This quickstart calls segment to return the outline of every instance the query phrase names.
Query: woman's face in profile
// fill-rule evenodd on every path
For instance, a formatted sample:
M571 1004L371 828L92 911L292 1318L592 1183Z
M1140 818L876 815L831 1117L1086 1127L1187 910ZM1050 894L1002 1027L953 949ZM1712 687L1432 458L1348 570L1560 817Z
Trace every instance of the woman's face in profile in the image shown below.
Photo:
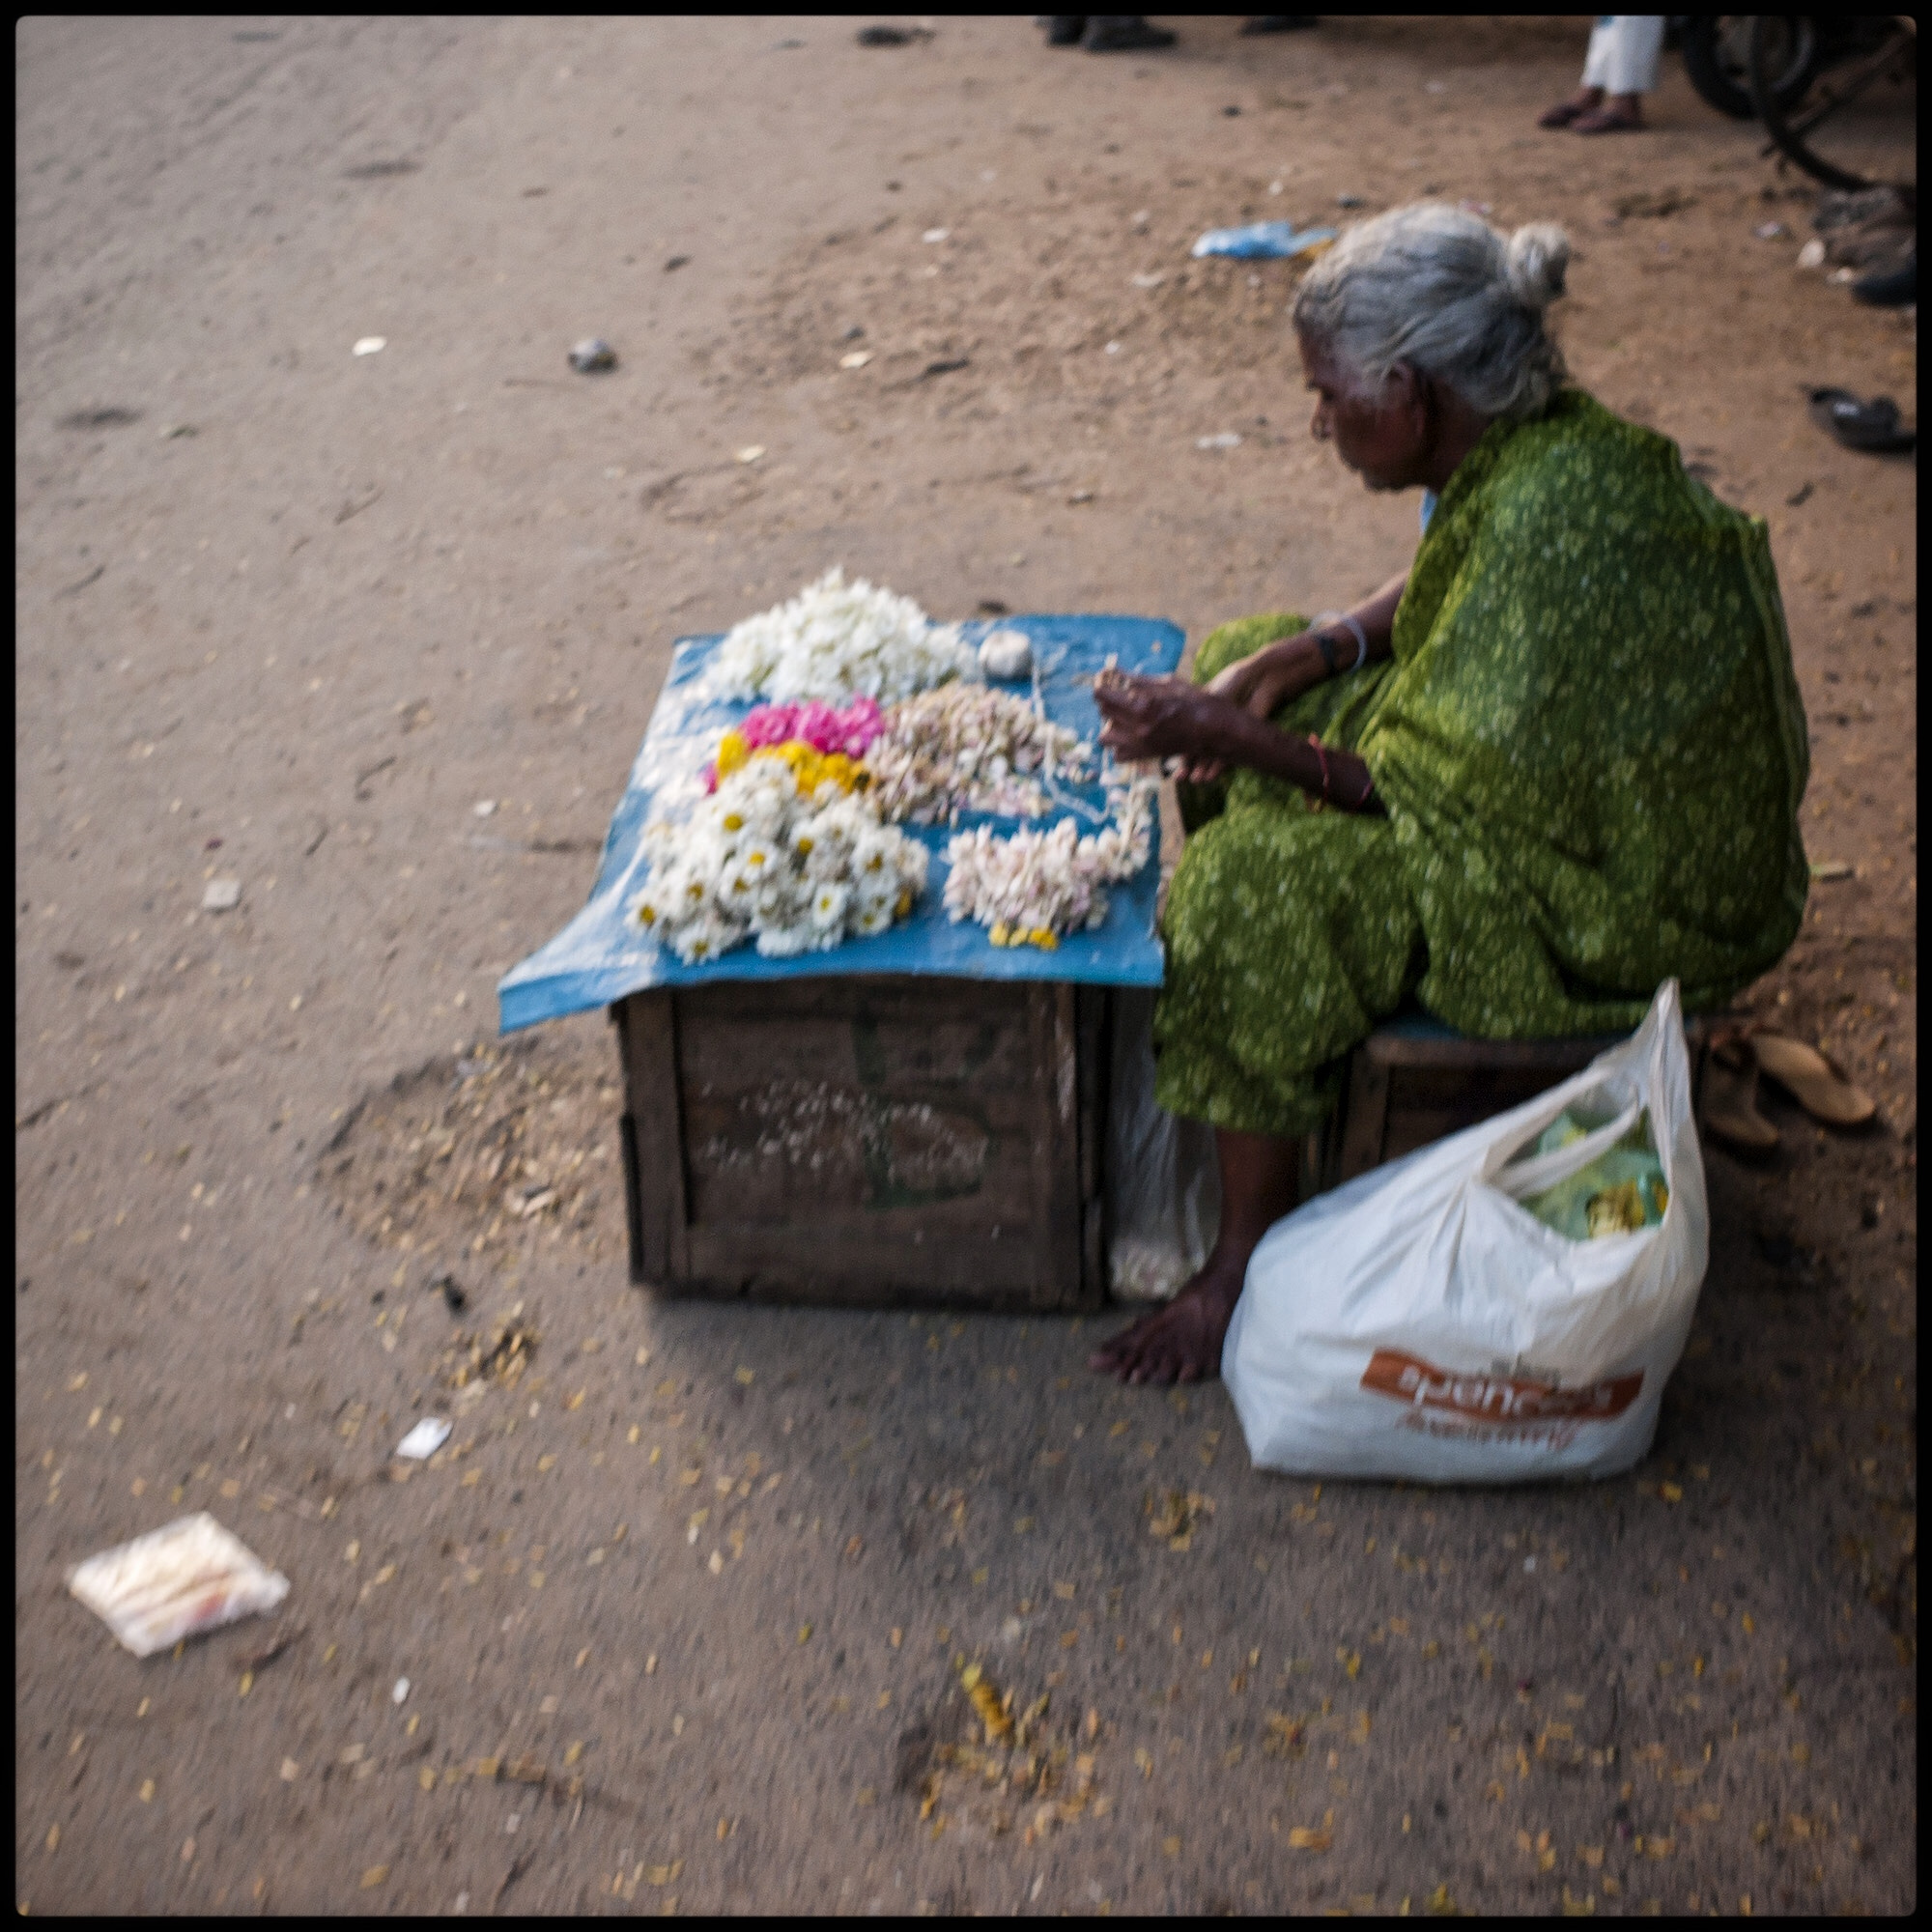
M1378 396L1364 393L1358 374L1336 356L1327 344L1296 332L1306 384L1318 397L1310 431L1318 441L1333 441L1341 460L1373 490L1401 490L1417 484L1428 426L1412 376L1402 366L1393 371Z

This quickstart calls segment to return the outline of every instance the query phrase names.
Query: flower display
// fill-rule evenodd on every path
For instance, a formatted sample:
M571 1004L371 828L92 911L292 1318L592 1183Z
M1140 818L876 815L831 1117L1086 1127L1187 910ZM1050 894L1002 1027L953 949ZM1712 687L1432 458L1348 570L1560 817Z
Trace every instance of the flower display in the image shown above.
M808 743L797 740L754 750L748 748L739 734L730 730L724 734L715 765L704 774L706 793L715 793L718 781L734 773L753 760L771 760L791 771L798 791L808 798L814 795L822 783L831 782L842 792L852 792L866 781L864 770L841 753L821 753Z
M882 728L866 756L875 801L883 818L934 824L963 810L1035 818L1046 811L1046 795L1034 776L1079 778L1091 775L1091 750L1072 731L1044 720L1019 696L955 684L905 699L886 712Z
M793 702L806 698L843 702L861 695L879 702L901 698L955 679L979 680L977 655L963 642L957 626L934 625L914 601L859 579L849 583L836 567L785 603L739 622L721 641L714 663L715 689L722 695Z
M1100 832L1082 837L1070 816L1048 829L1025 829L1002 838L986 826L952 838L946 852L950 870L943 898L954 923L970 918L988 927L995 946L1034 945L1051 951L1066 933L1102 924L1109 907L1104 886L1132 876L1148 861L1155 818L1156 785L1139 777L1116 790L1118 812Z
M909 912L925 883L929 854L917 840L881 822L863 796L842 786L836 774L822 777L810 792L802 787L804 758L850 760L796 741L750 755L736 769L720 775L715 791L683 821L654 822L642 835L651 856L651 878L631 907L638 923L687 964L712 959L753 938L760 955L781 958L834 947L850 934L874 937Z
M860 782L854 761L861 758L883 727L882 715L875 701L863 696L841 712L818 701L755 707L739 724L724 732L716 758L701 776L706 793L714 791L719 778L738 769L751 757L767 752L781 756L792 766L802 790L810 794L823 777L834 777L847 792Z

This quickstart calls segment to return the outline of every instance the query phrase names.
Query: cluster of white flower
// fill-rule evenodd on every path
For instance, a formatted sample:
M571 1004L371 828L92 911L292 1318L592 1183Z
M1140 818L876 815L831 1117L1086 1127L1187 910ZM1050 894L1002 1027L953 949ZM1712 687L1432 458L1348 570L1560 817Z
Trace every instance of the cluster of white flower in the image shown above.
M1078 779L1091 776L1092 750L1072 731L1043 720L1022 697L982 688L953 685L899 702L887 713L885 729L865 753L874 800L886 819L932 824L965 810L1036 818L1046 810L1046 795L1031 774Z
M810 799L800 794L789 766L775 757L754 757L730 776L682 822L658 822L643 834L653 861L649 883L633 904L633 917L688 964L714 958L754 936L760 955L787 957L838 945L849 933L868 937L881 933L909 910L925 884L929 854L917 840L880 822L862 796L847 793L828 779Z
M986 827L954 837L949 844L945 906L954 923L970 917L987 927L994 945L1031 944L1051 950L1064 934L1102 924L1109 907L1103 885L1132 876L1148 860L1156 813L1156 786L1141 777L1121 791L1118 816L1096 834L1078 838L1075 820L1066 817L1047 831L1025 829L1002 838Z
M786 702L816 698L841 704L862 694L883 702L911 696L960 677L975 682L980 676L977 658L954 626L934 625L914 601L859 579L849 584L836 566L789 601L740 622L721 641L714 663L714 687L721 695Z

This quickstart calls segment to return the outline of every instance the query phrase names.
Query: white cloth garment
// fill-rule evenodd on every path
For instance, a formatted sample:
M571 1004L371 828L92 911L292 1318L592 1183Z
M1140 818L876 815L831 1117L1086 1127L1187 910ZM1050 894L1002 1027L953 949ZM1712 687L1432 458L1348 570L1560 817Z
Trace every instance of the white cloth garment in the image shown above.
M1612 96L1652 92L1656 90L1659 64L1666 16L1599 16L1590 40L1581 85L1598 88Z

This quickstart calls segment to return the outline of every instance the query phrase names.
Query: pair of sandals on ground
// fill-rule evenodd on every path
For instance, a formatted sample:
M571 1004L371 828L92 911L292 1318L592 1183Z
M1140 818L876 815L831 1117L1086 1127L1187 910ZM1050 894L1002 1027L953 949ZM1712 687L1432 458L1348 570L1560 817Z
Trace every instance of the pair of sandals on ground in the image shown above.
M1641 129L1644 126L1638 95L1606 97L1603 89L1586 87L1576 96L1548 109L1539 119L1538 126L1548 129L1567 129L1583 135Z
M1748 1153L1768 1153L1779 1146L1779 1130L1756 1107L1759 1078L1762 1074L1789 1095L1816 1122L1838 1128L1861 1127L1871 1121L1877 1111L1873 1099L1845 1078L1823 1054L1802 1040L1764 1030L1741 1028L1718 1033L1712 1039L1702 1086L1701 1122L1707 1133L1732 1149Z

